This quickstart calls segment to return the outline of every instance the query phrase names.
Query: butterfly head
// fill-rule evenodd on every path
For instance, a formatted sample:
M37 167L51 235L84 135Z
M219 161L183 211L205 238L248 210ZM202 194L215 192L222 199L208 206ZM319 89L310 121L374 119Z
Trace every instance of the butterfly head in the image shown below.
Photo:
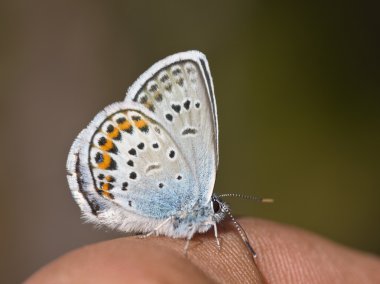
M229 207L226 202L224 202L221 198L214 194L213 193L211 200L211 205L213 212L213 219L217 222L221 221L225 216L227 212L229 209Z

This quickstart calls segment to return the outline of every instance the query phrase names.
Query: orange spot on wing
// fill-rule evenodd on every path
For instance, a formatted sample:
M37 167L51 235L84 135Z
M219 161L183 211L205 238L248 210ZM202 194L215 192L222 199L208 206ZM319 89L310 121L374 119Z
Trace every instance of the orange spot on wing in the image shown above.
M119 129L122 130L127 130L131 128L132 126L129 121L124 121L123 123L119 124L118 125Z
M103 151L108 151L112 149L113 147L114 146L112 141L108 139L107 138L107 142L103 145L100 147Z
M114 198L113 194L112 194L107 191L102 191L102 196L112 199L114 199Z
M115 127L113 131L109 133L107 133L107 136L112 139L113 139L119 136L119 129Z
M139 120L135 122L135 124L139 129L143 128L147 126L147 123L143 120Z
M102 153L103 157L103 161L99 163L98 162L98 167L101 169L105 169L109 168L109 167L111 163L111 156L108 154L104 152Z

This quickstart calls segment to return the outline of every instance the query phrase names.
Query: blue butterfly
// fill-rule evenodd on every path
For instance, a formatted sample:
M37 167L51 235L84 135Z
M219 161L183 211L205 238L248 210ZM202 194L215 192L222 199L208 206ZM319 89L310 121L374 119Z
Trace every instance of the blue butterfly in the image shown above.
M154 234L187 239L185 251L193 234L206 232L213 226L218 247L220 246L217 229L217 225L227 214L231 217L248 248L255 254L243 230L232 216L228 206L220 197L233 195L214 195L213 191L219 159L218 146L218 128L217 111L211 74L205 55L197 51L189 51L172 55L156 63L138 78L136 82L130 87L124 100L110 105L96 115L90 124L78 135L71 148L67 161L68 181L73 196L81 209L84 219L95 224L125 232L149 235ZM260 201L271 201L255 198Z

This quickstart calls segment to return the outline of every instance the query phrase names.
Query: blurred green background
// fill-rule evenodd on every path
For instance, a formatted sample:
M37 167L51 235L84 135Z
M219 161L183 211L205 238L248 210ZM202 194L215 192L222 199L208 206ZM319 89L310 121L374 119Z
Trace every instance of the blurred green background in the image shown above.
M81 129L106 105L123 99L126 90L140 74L156 61L170 54L196 48L207 55L214 80L220 123L220 163L215 192L236 192L276 198L273 205L254 204L243 200L231 200L234 214L256 216L299 226L346 245L374 253L380 254L379 205L380 135L379 16L373 1L280 2L275 4L268 1L214 1L42 1L0 1L0 115L2 160L0 167L3 194L0 200L1 241L0 274L4 283L19 282L44 264L73 248L121 235L94 229L91 225L81 224L79 209L72 199L65 179L65 164L70 145Z

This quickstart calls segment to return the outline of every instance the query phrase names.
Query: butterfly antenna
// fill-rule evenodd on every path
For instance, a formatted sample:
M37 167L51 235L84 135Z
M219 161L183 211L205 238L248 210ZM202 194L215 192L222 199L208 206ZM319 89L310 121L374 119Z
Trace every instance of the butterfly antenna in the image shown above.
M241 238L248 249L253 256L253 258L256 258L257 254L256 253L250 244L246 233L242 227L236 220L233 216L231 212L228 208L225 208L225 211L231 219L235 227L239 233L241 237Z
M254 196L245 195L241 194L233 193L230 193L226 194L222 194L218 196L221 197L236 197L245 199L252 200L256 202L265 203L273 203L274 201L274 199L270 198L265 198Z

